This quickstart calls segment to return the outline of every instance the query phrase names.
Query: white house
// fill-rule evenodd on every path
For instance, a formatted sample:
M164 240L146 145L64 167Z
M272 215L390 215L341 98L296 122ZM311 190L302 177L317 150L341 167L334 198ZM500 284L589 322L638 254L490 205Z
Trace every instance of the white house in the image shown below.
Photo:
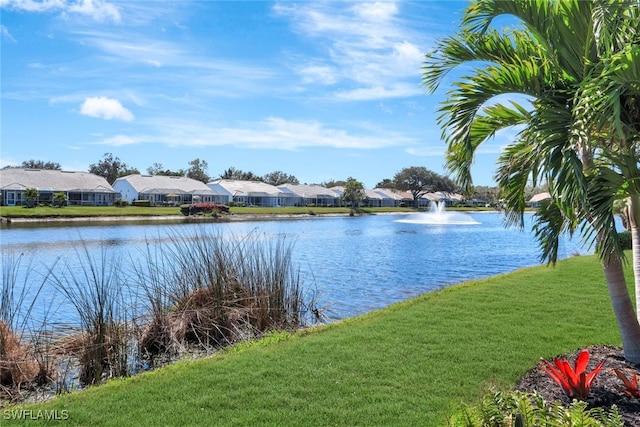
M372 190L382 195L383 197L382 202L382 206L385 207L413 206L413 196L409 193L393 189L387 188L376 188Z
M531 207L539 207L540 205L543 201L551 199L551 197L550 193L546 192L542 192L535 195L529 200L529 203Z
M26 189L36 189L39 194L37 203L52 204L55 193L63 192L67 199L67 204L71 205L92 206L106 206L113 205L117 197L116 192L105 178L88 172L20 168L6 168L0 170L0 200L2 204L7 206L22 205L26 203L25 193Z
M286 196L279 188L261 181L251 181L223 179L211 181L206 185L215 192L227 194L228 202L232 201L237 205L270 207L287 206Z
M390 206L394 206L394 201L386 195L382 193L377 192L373 190L363 189L364 197L360 204L360 207L375 207ZM345 186L337 186L333 187L328 188L337 193L342 200L342 198L345 190ZM342 202L344 204L346 203L343 199Z
M340 206L341 202L340 194L327 188L317 185L312 185L284 184L277 187L287 195L292 206L327 206L331 207L336 206Z
M176 205L199 202L227 203L228 199L226 194L221 194L214 191L202 182L191 178L179 176L143 175L135 174L119 178L113 183L113 188L121 194L122 199L132 203L135 200L149 200L152 206L172 205Z

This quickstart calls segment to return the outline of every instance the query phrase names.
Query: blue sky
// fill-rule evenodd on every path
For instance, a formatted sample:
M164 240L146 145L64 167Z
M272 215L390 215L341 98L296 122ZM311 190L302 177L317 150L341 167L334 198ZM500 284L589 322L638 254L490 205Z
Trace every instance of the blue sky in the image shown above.
M436 121L438 105L449 88L445 86L430 96L421 84L421 64L437 38L454 33L467 1L306 2L45 0L0 0L1 66L1 137L0 168L31 159L59 162L64 170L84 170L110 153L143 172L156 162L170 170L187 169L189 161L198 158L208 163L208 175L216 177L230 166L259 175L278 170L295 175L303 183L317 183L354 177L370 188L408 166L422 166L444 174L444 148ZM497 155L510 136L507 132L486 143L475 159L474 180L476 185L492 185Z

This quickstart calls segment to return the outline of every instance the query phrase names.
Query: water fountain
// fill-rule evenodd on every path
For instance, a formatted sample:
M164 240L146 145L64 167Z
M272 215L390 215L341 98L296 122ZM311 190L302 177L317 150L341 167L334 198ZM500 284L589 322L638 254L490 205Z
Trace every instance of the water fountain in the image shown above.
M438 202L432 201L430 204L428 212L410 215L408 218L397 220L397 222L417 224L436 225L466 225L481 224L475 220L469 214L458 212L447 212L445 208L445 202L443 201Z

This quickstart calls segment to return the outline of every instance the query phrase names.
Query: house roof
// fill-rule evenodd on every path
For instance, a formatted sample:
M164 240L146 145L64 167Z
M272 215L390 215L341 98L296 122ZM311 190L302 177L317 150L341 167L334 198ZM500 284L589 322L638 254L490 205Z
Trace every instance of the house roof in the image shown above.
M126 181L134 188L137 193L150 194L174 194L178 195L185 194L191 194L208 195L217 194L205 184L200 181L186 177L178 176L145 175L136 174L118 178L114 183L115 188L119 182Z
M363 189L365 197L369 199L372 199L381 200L385 198L389 198L384 195L368 189ZM340 197L344 194L345 188L344 186L333 186L335 187L330 187L329 190L331 190L336 193L336 195Z
M375 188L373 191L384 195L392 199L400 201L405 200L413 200L413 196L410 193L396 190L387 188Z
M551 197L550 193L546 192L542 192L535 195L529 200L530 204L532 201L533 203L542 201L543 200L550 199Z
M295 196L307 198L338 198L340 194L330 189L317 185L304 185L284 184L277 187L284 192Z
M446 192L440 191L433 193L427 193L427 194L423 196L423 198L427 198L431 200L436 200L440 201L442 200L461 201L463 200L463 196L459 194L455 193Z
M0 169L0 189L7 190L16 190L20 191L30 188L35 188L39 191L90 192L116 193L112 187L105 178L88 172L39 169L11 168Z
M234 197L238 196L251 197L278 197L283 195L281 190L277 187L260 181L246 181L240 180L220 179L207 183L210 185L220 186Z

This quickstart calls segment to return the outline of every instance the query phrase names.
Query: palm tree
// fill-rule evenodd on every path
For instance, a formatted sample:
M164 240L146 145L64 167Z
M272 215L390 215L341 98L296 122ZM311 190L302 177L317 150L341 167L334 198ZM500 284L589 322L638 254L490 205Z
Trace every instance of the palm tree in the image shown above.
M53 193L53 198L54 206L62 207L66 205L67 199L65 192L57 192Z
M27 207L31 208L35 206L35 204L38 199L39 195L39 191L35 188L26 188L24 194L25 199L27 204Z
M366 196L363 183L359 181L352 177L348 177L344 187L344 190L342 194L342 200L350 205L351 209L350 213L353 217L354 212L358 210L361 202L365 200Z
M508 224L524 227L525 189L527 184L547 183L553 200L536 214L534 230L541 245L543 259L553 263L557 260L559 236L578 231L587 242L595 240L620 330L626 359L640 364L640 311L635 313L622 270L624 255L617 236L613 204L620 197L628 200L633 240L633 254L637 301L640 301L640 173L638 166L640 107L640 2L607 0L577 1L516 0L512 1L479 0L465 10L459 33L439 41L434 52L428 55L424 67L423 83L433 92L449 72L464 65L466 73L457 80L441 107L439 121L447 145L447 166L457 177L460 185L467 189L472 186L471 167L477 147L501 129L518 125L518 138L500 155L496 177L504 200ZM491 26L495 17L505 14L518 18L521 26L500 31ZM503 95L508 95L510 104L502 103Z

